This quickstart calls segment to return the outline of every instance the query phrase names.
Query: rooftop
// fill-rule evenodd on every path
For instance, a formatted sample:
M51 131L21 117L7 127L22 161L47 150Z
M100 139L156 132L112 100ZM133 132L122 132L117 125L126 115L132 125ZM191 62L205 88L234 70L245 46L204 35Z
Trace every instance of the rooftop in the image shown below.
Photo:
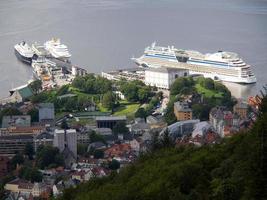
M100 117L96 117L96 121L121 121L119 120L123 121L121 120L126 120L126 116L98 116Z
M189 103L183 102L178 101L174 103L174 108L175 106L177 110L181 112L191 112L192 110L193 109L189 108L188 104Z

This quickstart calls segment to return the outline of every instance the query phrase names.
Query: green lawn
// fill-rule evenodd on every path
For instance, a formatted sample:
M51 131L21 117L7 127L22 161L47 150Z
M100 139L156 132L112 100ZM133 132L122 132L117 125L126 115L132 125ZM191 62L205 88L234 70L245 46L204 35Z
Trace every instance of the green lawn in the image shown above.
M125 101L121 101L119 107L115 109L114 114L116 116L123 115L127 115L125 116L130 117L134 116L135 112L137 111L140 106L140 104L138 103L132 103Z
M222 97L222 93L218 93L215 91L207 89L203 87L199 84L196 84L195 87L196 88L198 93L203 94L204 94L205 97L209 98L214 96L215 97L220 98Z

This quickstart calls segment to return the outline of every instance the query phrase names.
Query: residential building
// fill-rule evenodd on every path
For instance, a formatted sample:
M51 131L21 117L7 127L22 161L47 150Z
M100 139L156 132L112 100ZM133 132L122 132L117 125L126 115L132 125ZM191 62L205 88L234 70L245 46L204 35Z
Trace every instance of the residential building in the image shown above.
M142 135L146 133L149 133L150 129L150 125L144 122L140 122L142 123L135 123L130 126L130 132L134 135Z
M192 118L192 109L190 108L189 107L188 103L184 102L182 102L178 101L174 103L174 113L177 119L177 121L191 120Z
M14 115L12 116L3 116L2 123L2 128L17 127L27 127L31 126L31 116L29 115Z
M1 128L0 131L0 135L3 136L8 135L6 136L15 135L36 135L44 131L45 130L45 126L31 126L29 127L17 127Z
M24 101L31 97L33 94L32 90L30 89L28 85L24 85L19 87L18 87L11 90L10 91L10 96L4 100L3 104L8 103L12 103L16 102L19 103Z
M114 126L119 122L126 122L126 116L102 116L100 117L96 117L96 121L98 129L99 128L108 128L113 129Z
M12 135L10 136L0 136L0 154L5 155L13 155L17 153L15 152L23 152L27 143L29 143L33 144L33 136L31 135Z
M38 103L39 115L39 122L46 121L53 121L55 118L55 111L54 104L52 103L40 103L39 105Z
M39 146L43 145L45 146L49 146L47 145L53 146L53 144L54 136L51 134L47 132L43 132L35 136L34 137L34 147L35 151L37 150Z
M188 76L189 72L187 69L170 68L160 67L158 68L150 68L145 71L145 84L152 86L156 86L157 88L164 89L170 89L170 87L175 80L175 79L179 77L183 77Z
M240 101L235 105L234 105L233 109L234 113L238 114L239 115L241 119L246 119L248 115L248 104L245 103L241 101Z
M77 143L80 144L84 144L88 145L90 141L89 133L87 132L77 132Z

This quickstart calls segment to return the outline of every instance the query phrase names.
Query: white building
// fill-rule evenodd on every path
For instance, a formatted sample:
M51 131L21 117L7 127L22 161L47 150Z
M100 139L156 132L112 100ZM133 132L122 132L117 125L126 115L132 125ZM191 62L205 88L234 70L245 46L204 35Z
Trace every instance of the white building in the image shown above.
M160 68L150 68L145 71L145 84L152 86L156 86L157 88L164 89L170 89L171 84L175 81L176 78L180 77L184 77L188 76L190 70L184 69L168 68L162 67L158 67Z
M62 152L67 148L72 152L76 159L77 155L77 134L75 129L71 129L64 131L66 130L60 130L56 129L55 132L54 136L54 140L53 145L56 147Z

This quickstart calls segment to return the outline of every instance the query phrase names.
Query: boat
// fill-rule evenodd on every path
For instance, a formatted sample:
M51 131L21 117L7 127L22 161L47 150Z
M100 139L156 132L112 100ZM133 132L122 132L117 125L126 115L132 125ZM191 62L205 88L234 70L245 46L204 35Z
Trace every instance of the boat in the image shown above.
M189 50L178 49L173 46L164 47L160 46L156 46L155 41L151 46L147 47L144 52L144 55L138 58L131 58L135 63L141 67L150 68L164 67L173 68L189 69L189 73L193 75L197 74L202 75L207 78L212 78L213 80L231 82L249 84L256 82L256 78L252 70L250 65L246 64L236 53L223 51L219 51L215 53L209 54L203 54L197 51Z
M60 39L56 38L52 38L52 39L44 43L44 47L54 58L66 60L70 58L71 56L71 55L68 50L68 47L66 45L62 44L61 45Z
M19 60L20 60L25 63L30 64L31 64L32 60L34 56L34 53L29 45L24 41L14 46L15 54Z

